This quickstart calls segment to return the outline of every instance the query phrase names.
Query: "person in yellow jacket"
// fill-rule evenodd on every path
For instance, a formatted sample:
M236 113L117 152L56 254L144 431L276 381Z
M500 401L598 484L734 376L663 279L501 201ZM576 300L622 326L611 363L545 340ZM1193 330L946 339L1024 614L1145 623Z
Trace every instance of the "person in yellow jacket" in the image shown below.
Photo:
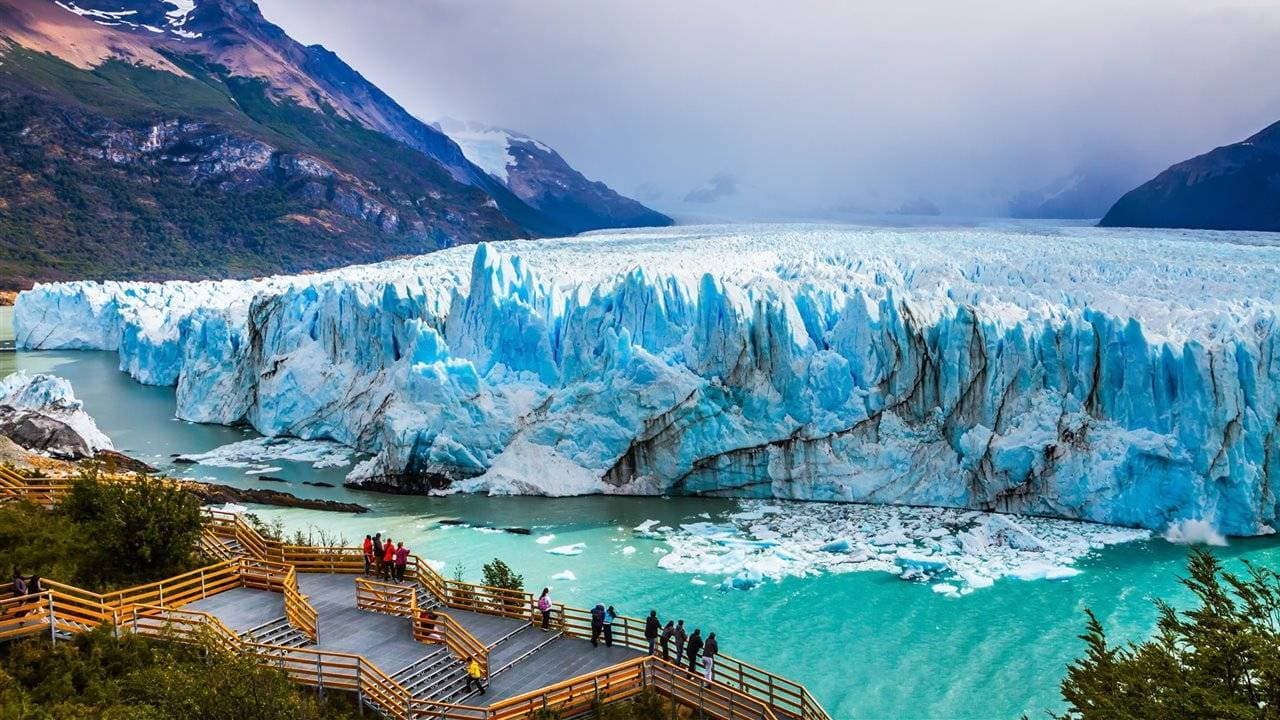
M468 692L471 688L473 683L482 695L485 694L485 688L483 684L483 671L476 657L472 657L467 668L467 678L465 687Z

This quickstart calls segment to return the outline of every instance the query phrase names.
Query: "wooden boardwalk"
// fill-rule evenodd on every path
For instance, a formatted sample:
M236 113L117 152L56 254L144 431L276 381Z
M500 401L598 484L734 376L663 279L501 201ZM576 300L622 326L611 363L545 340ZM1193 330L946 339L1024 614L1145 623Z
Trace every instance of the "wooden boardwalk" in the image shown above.
M446 612L492 651L489 660L492 676L483 700L489 704L619 664L630 659L644 657L642 652L621 646L593 648L589 641L552 632L546 634L528 621L449 608ZM314 648L362 655L390 675L441 652L440 646L415 641L410 619L356 608L355 574L298 573L299 586L317 612L319 641ZM265 590L236 588L187 605L188 609L212 614L238 634L285 616L282 594ZM474 696L468 701L475 704L480 696Z

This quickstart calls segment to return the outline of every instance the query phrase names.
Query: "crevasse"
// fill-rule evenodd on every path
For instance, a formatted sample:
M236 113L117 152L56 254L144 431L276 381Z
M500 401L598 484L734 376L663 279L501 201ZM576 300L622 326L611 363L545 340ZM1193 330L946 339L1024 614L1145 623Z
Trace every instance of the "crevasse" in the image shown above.
M1205 520L1231 535L1269 533L1276 517L1280 367L1274 330L1280 294L1274 275L1280 250L1269 236L1114 231L910 230L780 226L733 226L599 234L557 241L501 243L307 276L203 283L72 283L40 286L19 296L15 321L20 347L116 349L122 369L146 384L177 384L177 415L200 422L248 422L264 434L333 439L374 455L351 473L352 482L511 493L682 493L961 507L1037 514L1159 529L1182 520Z

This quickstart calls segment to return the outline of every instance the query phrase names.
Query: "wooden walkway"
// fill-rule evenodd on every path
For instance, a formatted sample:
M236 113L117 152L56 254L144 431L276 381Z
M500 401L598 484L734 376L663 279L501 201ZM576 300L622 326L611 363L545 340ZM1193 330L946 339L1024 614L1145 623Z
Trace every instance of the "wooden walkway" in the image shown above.
M448 614L491 650L489 661L492 677L483 700L489 704L645 656L642 652L621 646L593 648L590 641L542 631L527 621L449 608ZM410 619L356 608L355 574L298 573L299 586L317 612L319 640L313 648L362 655L390 675L439 653L441 647L415 641ZM285 616L282 594L264 590L236 588L187 605L187 609L211 614L238 634Z

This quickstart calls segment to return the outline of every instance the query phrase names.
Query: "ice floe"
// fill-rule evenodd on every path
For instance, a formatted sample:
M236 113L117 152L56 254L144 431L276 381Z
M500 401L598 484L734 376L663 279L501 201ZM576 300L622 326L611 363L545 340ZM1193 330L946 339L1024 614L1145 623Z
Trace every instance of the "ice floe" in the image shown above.
M307 463L317 469L350 465L353 449L332 441L261 437L223 445L204 453L182 455L179 459L208 466L232 468L251 468L259 472L280 471L279 467L271 467L269 463L280 461Z
M564 545L549 549L546 552L550 554L569 556L573 556L580 555L586 547L586 543L573 543L575 544Z
M551 580L576 581L577 579L576 575L570 570L566 569L551 576Z
M1064 580L1080 573L1072 565L1092 551L1108 545L1149 538L1149 531L1062 520L953 509L801 503L763 505L762 501L741 501L741 511L707 521L687 523L660 537L671 550L658 559L658 566L673 572L722 577L721 589L749 589L767 581L832 572L881 571L929 584L941 595L959 595L992 585L1000 577L1027 580Z

